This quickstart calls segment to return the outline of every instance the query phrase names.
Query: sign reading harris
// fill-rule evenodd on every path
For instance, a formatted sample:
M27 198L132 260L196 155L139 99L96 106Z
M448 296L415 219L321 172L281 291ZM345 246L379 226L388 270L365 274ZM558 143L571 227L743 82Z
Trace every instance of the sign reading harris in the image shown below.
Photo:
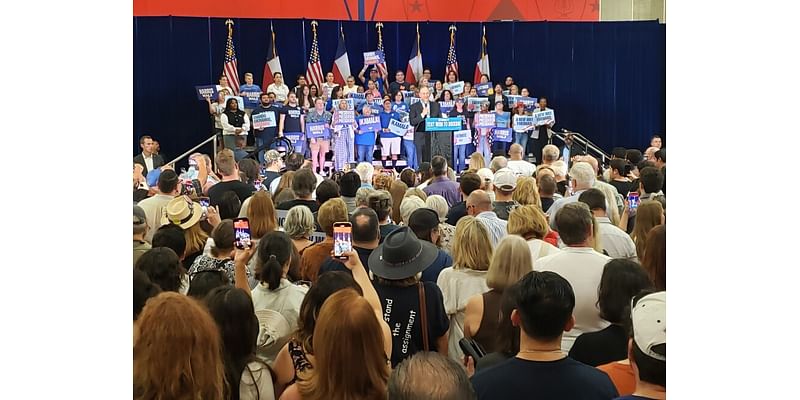
M492 82L488 82L483 84L478 84L474 86L476 89L478 96L488 96L493 94L493 89Z
M531 129L535 127L535 119L533 116L515 115L514 114L513 119L512 127L515 132L524 132Z
M241 92L240 94L243 98L245 103L243 108L253 109L259 106L260 100L260 92L251 91L249 92Z
M198 100L205 101L208 97L212 102L217 100L218 94L216 87L216 85L205 85L201 86L194 86L197 92Z
M363 133L369 131L374 132L378 132L382 130L379 116L363 116L357 118L359 130Z
M444 89L447 89L451 91L453 95L459 95L463 93L464 91L465 83L464 81L460 81L458 82L451 83L445 84L443 85Z
M409 129L410 125L411 124L398 121L394 119L390 119L388 127L391 133L395 134L397 136L404 136Z
M465 145L471 142L471 130L460 130L454 132L453 135L454 145Z
M364 65L374 65L379 64L384 62L384 53L380 49L375 51L363 52L364 60Z
M479 113L475 115L475 128L495 128L495 119L496 113Z
M495 128L493 132L493 137L495 142L512 142L512 128Z
M252 115L253 123L253 128L259 130L272 127L276 127L277 123L276 116L274 111L264 111L266 112L257 113Z
M453 118L425 118L425 130L429 132L434 131L451 131L460 130L462 122L460 118L455 117Z
M306 141L302 132L285 132L284 135L292 144L294 148L294 152L302 153L306 150L304 146Z
M355 114L353 110L337 110L338 116L338 120L337 125L352 125L355 121Z
M555 121L554 110L546 110L544 111L534 112L532 115L536 122L536 126L539 126L549 124Z
M326 126L326 122L317 122L315 123L306 123L306 131L310 138L319 139L330 139L330 131Z

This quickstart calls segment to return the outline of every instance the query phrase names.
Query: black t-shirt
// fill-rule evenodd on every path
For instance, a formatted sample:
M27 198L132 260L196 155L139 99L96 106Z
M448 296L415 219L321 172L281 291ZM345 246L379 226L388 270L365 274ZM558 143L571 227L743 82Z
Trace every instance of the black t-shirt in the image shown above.
M568 187L568 181L564 180L566 181L557 182L557 190L562 196L566 196L566 192Z
M267 188L268 189L273 180L280 177L281 176L279 172L272 171L267 170L265 173L264 178L262 182Z
M422 337L419 294L418 286L403 287L385 286L374 281L374 286L381 300L384 318L387 322L392 333L392 353L391 362L393 368L404 359L420 351L424 351L424 342ZM424 282L427 313L429 347L429 351L437 351L436 340L447 332L449 328L449 321L443 303L443 296L440 289L435 283Z
M331 257L328 257L322 264L319 271L318 275L328 272L337 271L341 271L351 273L351 271L338 260ZM373 250L359 247L353 246L353 248L357 253L360 260L365 268L368 274L369 272L368 260Z
M570 357L576 360L592 366L597 366L616 361L622 360L627 358L627 352L628 336L622 326L616 324L612 324L605 329L595 332L581 334L576 340L569 353Z
M633 182L625 182L621 181L611 180L609 183L617 189L618 193L625 197L626 197L629 192L633 189Z
M288 105L282 109L281 113L285 115L283 133L297 132L301 132L300 116L302 115L302 109L298 106L288 106Z
M254 191L254 187L243 182L236 180L234 181L226 181L215 184L208 190L208 194L210 205L213 206L218 205L224 193L228 191L234 191L242 203L246 199L251 196Z
M302 205L307 206L312 212L318 212L319 206L317 202L313 200L308 200L296 199L280 203L276 209L283 210L288 210L297 205Z
M380 228L380 238L379 242L382 243L388 234L395 230L399 228L399 226L394 224L388 224L384 225L380 225L379 230Z
M455 227L459 219L467 215L466 206L465 200L457 203L451 207L447 214L446 219L446 223L451 225Z
M610 400L618 396L618 392L607 374L600 370L581 363L568 357L555 361L529 361L514 357L496 366L477 373L471 378L478 400L550 400L574 399L587 400Z
M546 213L555 201L553 198L546 198L542 197L541 200L541 205L542 211Z

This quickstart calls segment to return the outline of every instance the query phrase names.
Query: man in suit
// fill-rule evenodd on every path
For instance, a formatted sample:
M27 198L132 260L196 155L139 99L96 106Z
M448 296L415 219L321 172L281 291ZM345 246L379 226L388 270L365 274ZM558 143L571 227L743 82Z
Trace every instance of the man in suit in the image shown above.
M140 146L142 150L142 153L134 157L133 162L141 165L144 167L143 174L145 177L151 171L164 165L164 159L159 155L154 153L154 142L151 136L145 135L140 138Z
M560 148L559 156L567 165L568 170L572 164L572 159L576 156L581 156L586 154L586 149L574 142L572 133L565 134L564 144Z
M429 117L436 118L441 117L440 107L438 103L430 100L430 89L427 87L422 87L419 92L420 101L411 105L409 112L409 121L415 128L414 141L418 158L422 161L430 161L432 156L431 153L431 139L430 134L425 131L425 124L424 120Z

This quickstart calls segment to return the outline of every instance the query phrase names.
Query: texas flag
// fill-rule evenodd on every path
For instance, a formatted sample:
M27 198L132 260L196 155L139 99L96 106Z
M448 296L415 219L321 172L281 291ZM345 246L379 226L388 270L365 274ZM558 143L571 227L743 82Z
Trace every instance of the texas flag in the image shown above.
M423 63L419 45L420 39L419 30L417 24L417 31L416 40L413 44L406 72L406 80L411 84L418 82L422 78L423 70Z
M346 78L351 75L349 60L346 50L343 30L340 30L341 34L340 34L332 72L334 75L334 81L344 88Z
M274 73L278 72L282 73L282 71L279 57L276 49L275 34L271 26L271 47L269 52L267 61L264 67L264 72L262 83L262 89L265 93L268 86L273 83L273 77Z
M487 42L485 34L485 28L484 26L481 48L481 57L476 64L474 76L474 82L476 83L480 82L480 78L483 73L490 77L489 56L487 50Z

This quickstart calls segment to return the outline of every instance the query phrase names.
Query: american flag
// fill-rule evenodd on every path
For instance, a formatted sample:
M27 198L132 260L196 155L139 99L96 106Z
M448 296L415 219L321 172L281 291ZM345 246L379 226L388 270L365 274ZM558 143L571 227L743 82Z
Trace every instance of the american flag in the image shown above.
M316 21L312 21L311 26L312 24L313 38L311 52L306 73L306 77L309 84L315 84L320 89L324 79L319 54L316 27L318 23Z
M377 64L378 72L379 70L379 76L384 77L388 75L388 73L385 54L382 39L382 35L380 30L379 28L378 47L378 51L381 51L384 55L384 61L381 63Z
M234 90L234 94L238 94L240 85L238 74L238 64L232 38L233 27L232 29L233 21L228 19L225 24L228 24L228 34L224 64L223 73L227 78L229 86Z
M456 57L455 44L455 26L450 27L451 32L450 41L450 45L447 58L445 76L445 81L450 71L454 71L458 79L458 65Z

